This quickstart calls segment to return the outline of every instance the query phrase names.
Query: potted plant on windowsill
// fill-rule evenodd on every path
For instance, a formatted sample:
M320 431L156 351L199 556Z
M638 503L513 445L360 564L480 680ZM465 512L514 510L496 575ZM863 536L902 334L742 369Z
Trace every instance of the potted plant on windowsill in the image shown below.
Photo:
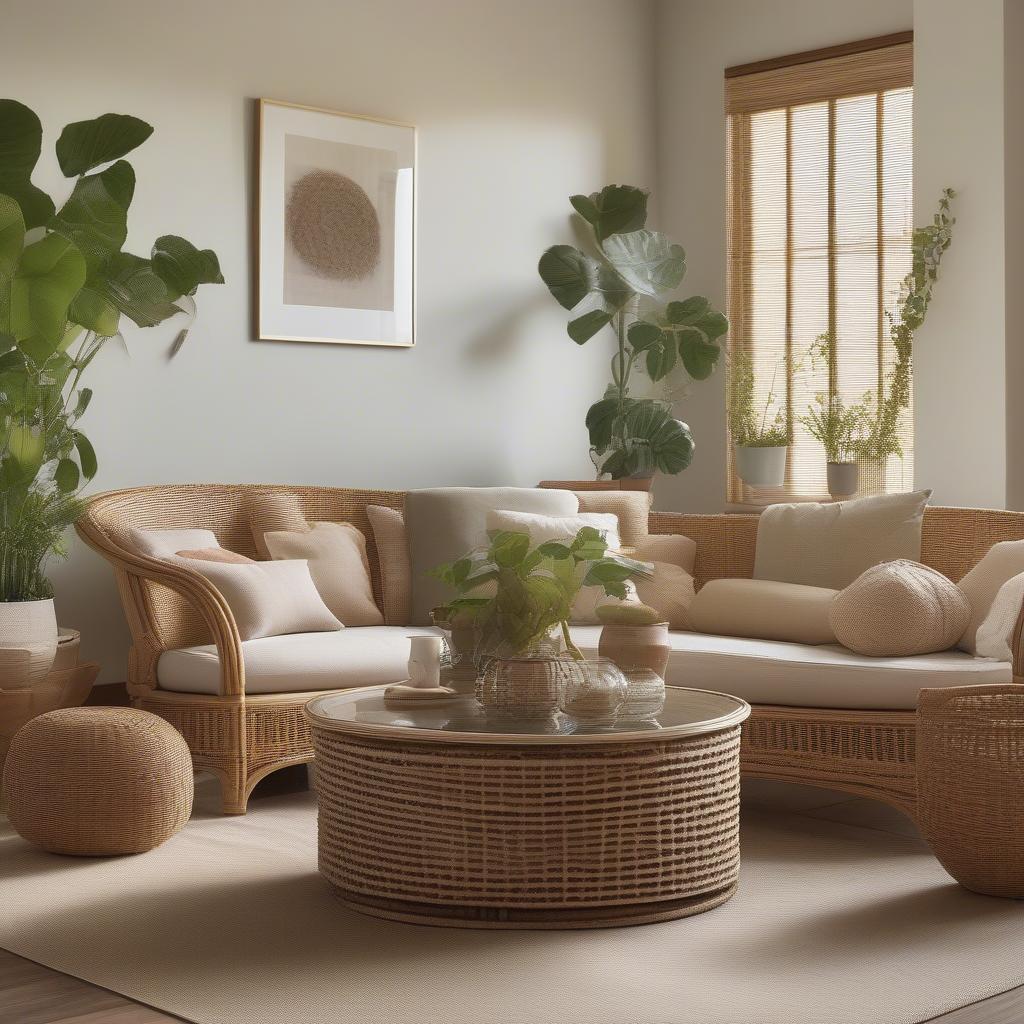
M623 486L648 488L655 473L678 474L690 464L695 444L688 426L674 416L671 402L664 397L637 397L631 392L635 374L645 372L652 382L662 382L679 365L690 381L706 380L712 373L720 354L719 341L729 329L726 317L701 296L666 302L669 294L680 285L686 270L684 250L661 233L646 229L648 192L632 186L608 185L596 194L571 196L570 203L593 239L587 250L567 245L554 245L541 256L537 270L556 301L576 314L566 327L570 338L581 346L608 326L615 332L616 346L611 363L612 380L602 398L591 406L586 417L593 460L599 477L623 481Z
M610 551L600 531L584 526L571 541L550 541L533 547L529 534L499 530L489 534L489 544L454 562L437 567L430 574L453 587L458 596L434 612L435 621L472 621L476 634L476 662L484 672L478 683L478 700L487 713L497 718L546 719L556 712L567 679L573 671L573 663L583 661L583 656L572 640L568 627L572 605L581 588L598 587L608 596L625 600L627 593L626 581L650 577L650 566ZM560 654L563 642L568 656Z
M787 454L792 438L785 410L777 400L776 387L779 371L786 367L786 359L776 361L770 387L763 403L759 404L755 395L755 375L752 359L744 349L736 348L730 353L727 395L727 417L732 440L737 474L750 487L777 487L784 484Z
M195 313L192 297L200 284L223 282L216 255L172 234L158 238L148 259L120 251L127 234L127 213L135 188L134 170L122 157L150 137L153 127L136 118L115 113L65 126L55 146L60 169L75 182L61 207L29 180L41 151L42 127L36 115L25 105L6 98L0 104L0 432L0 689L25 688L45 676L53 661L58 639L50 584L43 570L50 555L64 556L63 535L80 513L79 492L97 471L96 454L78 423L90 404L93 391L80 385L84 373L106 343L119 335L122 314L141 327L153 326L181 312Z

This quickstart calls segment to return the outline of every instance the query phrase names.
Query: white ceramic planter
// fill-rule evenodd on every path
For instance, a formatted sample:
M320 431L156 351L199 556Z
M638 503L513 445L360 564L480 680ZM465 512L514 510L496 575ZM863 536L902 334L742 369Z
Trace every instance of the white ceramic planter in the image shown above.
M51 668L57 651L58 635L53 599L36 601L16 602L0 602L0 690L26 689L43 680Z
M859 465L855 462L827 462L827 484L830 495L835 499L848 498L857 492L859 480Z
M787 446L767 447L750 447L736 446L735 451L735 462L738 475L747 485L757 487L780 487L785 481Z

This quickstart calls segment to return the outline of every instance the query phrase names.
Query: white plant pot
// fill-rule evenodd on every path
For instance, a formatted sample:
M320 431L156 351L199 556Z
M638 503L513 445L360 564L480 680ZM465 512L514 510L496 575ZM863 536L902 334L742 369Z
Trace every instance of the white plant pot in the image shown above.
M848 498L857 492L859 480L859 465L855 462L827 462L827 484L830 495L835 499Z
M786 462L788 446L766 447L750 447L736 446L735 451L736 472L747 485L757 487L777 487L783 485L785 480Z
M57 651L58 635L53 599L36 601L14 602L0 602L0 690L26 689L43 680L51 668Z

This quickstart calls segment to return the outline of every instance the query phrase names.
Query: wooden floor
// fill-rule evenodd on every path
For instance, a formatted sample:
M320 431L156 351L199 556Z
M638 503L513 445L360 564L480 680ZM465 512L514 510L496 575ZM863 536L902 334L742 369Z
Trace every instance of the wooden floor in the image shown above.
M0 1024L167 1024L181 1019L135 1002L117 994L31 962L0 949ZM1024 1020L1024 986L933 1018L919 1024L1022 1024ZM846 799L819 812L828 816L845 815L861 825L902 832L914 829L910 822L891 809L871 801ZM304 772L300 769L281 772L262 783L254 797L305 788ZM785 787L782 792L787 800L800 800L800 787ZM279 1024L303 1024L299 1021L283 1021Z

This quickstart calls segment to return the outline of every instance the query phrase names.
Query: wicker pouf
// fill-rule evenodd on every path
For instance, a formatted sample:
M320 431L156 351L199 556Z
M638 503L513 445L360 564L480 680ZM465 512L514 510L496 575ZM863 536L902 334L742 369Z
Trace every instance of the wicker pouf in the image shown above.
M923 689L918 698L918 797L917 822L944 868L964 887L987 895L1024 898L1024 688L1019 684Z
M23 838L53 853L80 855L109 855L142 853L159 845L183 827L190 815L193 796L193 772L190 754L183 737L163 719L138 709L96 707L56 710L32 719L14 736L2 778L10 823Z

